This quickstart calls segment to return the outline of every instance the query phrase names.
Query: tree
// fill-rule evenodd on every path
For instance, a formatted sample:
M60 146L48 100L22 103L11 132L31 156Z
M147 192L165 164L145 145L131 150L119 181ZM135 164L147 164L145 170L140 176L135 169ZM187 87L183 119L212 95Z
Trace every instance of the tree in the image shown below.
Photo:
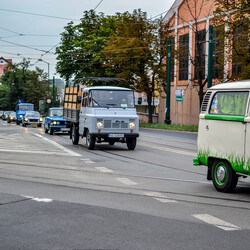
M163 61L164 55L162 51L166 46L162 45L163 38L158 29L159 22L148 20L146 13L139 10L135 10L132 14L128 12L122 14L118 13L117 16L117 22L116 29L113 35L107 40L105 48L102 50L103 58L103 67L114 70L117 77L123 78L127 80L131 83L131 87L135 89L135 91L146 94L147 98L149 114L149 123L152 123L152 102L154 93L156 86L164 76L164 66Z
M5 72L1 79L0 94L0 99L1 105L5 109L14 110L19 99L23 99L25 103L26 102L34 103L35 109L39 109L39 100L43 100L48 98L48 85L47 74L42 70L38 68L34 71L29 70L29 62L24 60L22 63L17 64L13 64L10 71Z
M75 79L84 77L113 76L114 74L111 70L107 70L101 66L101 56L100 51L104 48L106 39L114 32L115 22L115 18L111 16L105 17L103 13L97 14L92 10L88 11L85 11L82 20L81 18L81 23L77 25L73 25L73 22L69 23L65 28L65 30L62 34L61 41L61 45L56 49L57 59L57 70L61 76L65 78L67 83L71 76L75 78Z
M249 29L250 23L249 16L249 12L250 0L215 0L216 9L214 13L215 16L213 20L213 24L220 29L220 39L224 39L227 41L224 45L226 50L229 51L228 60L231 60L232 64L233 64L232 71L227 77L230 79L249 79L250 72L250 60Z

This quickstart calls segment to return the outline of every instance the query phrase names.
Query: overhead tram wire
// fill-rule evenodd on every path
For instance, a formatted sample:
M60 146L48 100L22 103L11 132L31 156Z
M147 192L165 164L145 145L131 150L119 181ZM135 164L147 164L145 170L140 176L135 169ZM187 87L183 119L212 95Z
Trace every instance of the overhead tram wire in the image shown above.
M104 0L101 0L93 10L95 11L98 7L103 1Z
M39 16L51 18L61 19L65 20L76 21L81 21L78 19L68 18L55 16L42 14L35 13L29 12L20 11L7 9L0 8L0 11L14 12L16 13L25 14Z

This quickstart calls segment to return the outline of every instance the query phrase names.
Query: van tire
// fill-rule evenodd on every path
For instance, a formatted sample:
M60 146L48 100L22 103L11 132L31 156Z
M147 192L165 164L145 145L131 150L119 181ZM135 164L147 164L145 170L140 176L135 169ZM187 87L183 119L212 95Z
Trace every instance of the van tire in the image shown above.
M136 137L132 138L127 138L126 140L127 144L127 148L130 150L134 150L136 146Z
M93 150L95 147L95 139L96 139L92 134L91 136L88 129L86 132L86 145L88 149Z
M214 187L220 192L232 192L235 188L237 184L238 180L238 177L236 173L232 168L229 162L228 161L220 160L216 160L213 162L212 169L212 178Z
M79 141L79 133L78 128L75 123L74 125L73 123L72 128L72 132L71 136L72 142L74 145L78 145Z

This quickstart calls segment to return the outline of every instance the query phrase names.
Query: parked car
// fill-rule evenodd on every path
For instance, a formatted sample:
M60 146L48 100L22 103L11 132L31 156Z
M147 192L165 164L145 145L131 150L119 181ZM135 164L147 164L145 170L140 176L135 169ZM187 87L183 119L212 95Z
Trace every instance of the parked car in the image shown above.
M2 116L4 112L5 111L0 111L0 118L2 118Z
M15 111L4 111L3 115L2 116L2 120L7 120L7 119L10 114L11 113Z
M43 119L41 117L39 112L35 111L26 111L25 115L22 118L22 126L25 127L28 125L34 125L40 127L42 126L42 123Z
M14 122L16 122L16 112L11 112L7 119L8 124L9 123Z
M49 114L45 119L44 125L44 129L45 133L49 133L51 135L55 132L65 132L69 133L70 131L70 122L63 118L63 108L50 108L49 110Z

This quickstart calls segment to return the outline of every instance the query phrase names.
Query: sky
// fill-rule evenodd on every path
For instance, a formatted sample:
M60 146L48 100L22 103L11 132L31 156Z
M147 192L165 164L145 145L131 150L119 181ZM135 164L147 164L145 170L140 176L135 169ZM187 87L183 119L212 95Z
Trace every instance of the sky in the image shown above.
M13 63L19 63L25 58L29 60L32 66L30 69L34 70L36 66L42 69L51 77L61 78L56 71L56 56L54 55L55 49L60 43L60 34L64 31L64 27L72 20L74 24L78 24L80 19L83 15L83 12L94 8L97 13L102 12L106 15L113 15L118 12L123 12L127 11L131 12L135 9L140 9L145 12L147 12L148 18L153 18L161 14L163 17L173 4L174 0L111 0L1 0L0 11L0 57L7 59L12 59Z

